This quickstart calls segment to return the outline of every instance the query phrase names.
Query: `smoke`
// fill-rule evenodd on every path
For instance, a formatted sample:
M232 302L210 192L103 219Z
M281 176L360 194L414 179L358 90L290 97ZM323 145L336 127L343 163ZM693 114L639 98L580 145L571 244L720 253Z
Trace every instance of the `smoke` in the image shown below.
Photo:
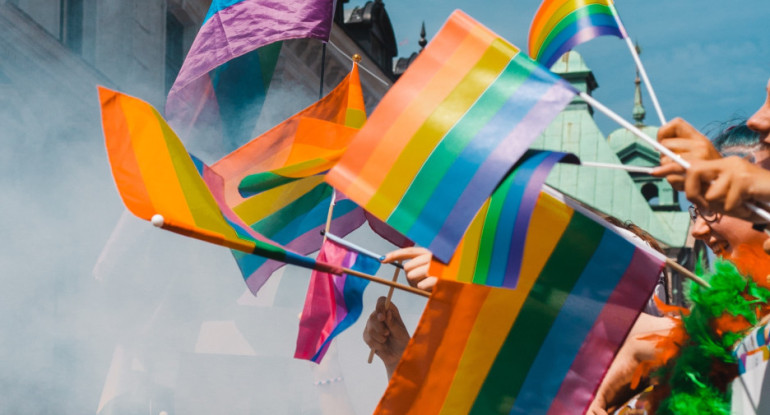
M361 338L364 322L379 296L388 290L371 283L365 295L364 314L359 322L339 337L322 365L292 359L300 312L309 280L309 271L290 267L272 277L256 298L250 295L228 250L156 229L125 212L111 177L101 131L96 82L114 84L76 58L59 51L46 58L29 59L29 54L40 52L37 45L19 44L19 37L0 21L0 49L5 59L0 64L0 222L0 263L3 298L0 305L1 413L38 414L138 414L287 413L319 414L372 412L386 386L385 370L378 360L367 366L368 349ZM266 102L267 108L254 131L261 132L315 101L317 91L305 90L278 76ZM145 80L130 67L117 88L158 104L156 96L142 96L141 91L153 90L151 79ZM426 300L398 293L392 299L413 329ZM353 241L382 254L393 248L364 228L351 235ZM101 50L97 60L106 68L118 68L126 48L115 46L112 57ZM0 18L13 7L0 1ZM380 276L390 279L392 270L384 266ZM222 155L209 153L209 163ZM53 41L40 33L42 43Z

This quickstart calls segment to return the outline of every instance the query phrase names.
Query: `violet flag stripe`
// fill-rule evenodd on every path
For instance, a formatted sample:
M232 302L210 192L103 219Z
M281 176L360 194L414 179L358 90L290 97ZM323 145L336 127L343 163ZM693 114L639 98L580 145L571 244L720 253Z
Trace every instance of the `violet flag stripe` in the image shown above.
M507 136L493 150L490 155L476 171L458 197L437 235L433 238L428 247L440 261L446 262L450 259L467 226L486 198L478 195L489 195L499 182L501 178L511 166L510 160L521 156L535 139L558 113L572 100L576 92L572 87L561 81L551 85L549 80L542 84L550 83L550 87L535 105ZM464 228L451 227L452 223L465 223ZM410 231L410 239L419 241ZM413 234L420 234L418 230ZM431 212L428 208L425 212Z

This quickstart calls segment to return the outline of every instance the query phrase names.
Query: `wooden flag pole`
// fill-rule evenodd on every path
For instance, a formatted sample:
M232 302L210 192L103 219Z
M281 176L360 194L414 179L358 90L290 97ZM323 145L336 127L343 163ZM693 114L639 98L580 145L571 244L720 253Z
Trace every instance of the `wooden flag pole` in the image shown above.
M385 306L386 310L389 306L394 292L394 287L390 287L387 295L385 301ZM395 271L392 280L394 282L396 282L401 269L400 267L395 267ZM367 363L371 364L373 360L375 353L374 349L372 348L369 355Z
M349 275L353 275L362 278L398 289L425 297L430 297L431 293L423 290L406 285L400 284L395 282L370 275L362 273L361 272L346 268L341 268L342 272Z
M706 288L710 288L710 284L687 269L677 262L669 258L666 258L666 264L674 270L679 273L683 275L687 278Z

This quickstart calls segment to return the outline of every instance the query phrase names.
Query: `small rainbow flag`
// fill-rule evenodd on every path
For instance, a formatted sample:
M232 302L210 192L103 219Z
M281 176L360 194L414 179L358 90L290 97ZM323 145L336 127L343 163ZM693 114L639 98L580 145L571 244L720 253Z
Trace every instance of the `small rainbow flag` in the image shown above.
M219 137L228 152L250 137L260 111L278 59L282 39L313 38L328 42L333 16L334 0L291 0L279 2L268 0L214 0L168 95L165 113L171 125L179 131L187 142L189 135L197 139Z
M356 322L362 311L364 290L368 284L368 280L344 275L339 276L319 271L313 271L300 320L299 330L294 357L319 363L323 358L333 338ZM372 275L378 271L380 263L377 259L352 251L327 239L324 243L317 258L320 261Z
M436 36L382 100L364 127L358 134L341 160L327 175L327 181L361 206L418 244L427 247L442 261L448 261L475 214L500 181L531 143L578 91L530 59L515 47L462 12L456 10Z
M579 163L577 157L571 154L546 151L530 151L526 153L483 206L474 219L448 266L433 260L431 267L431 275L441 275L462 281L499 287L516 288L531 219L542 189L550 171L557 162Z
M293 252L265 238L247 226L224 202L223 186L224 182L214 171L197 159L189 155L176 135L157 111L144 101L103 87L99 87L103 126L109 160L114 178L123 202L130 211L140 218L151 221L155 215L162 215L163 220L162 227L173 232L247 253L258 255L307 268L324 270L333 273L341 272L340 268L321 263Z
M226 156L211 166L212 170L224 179L224 199L226 204L255 231L269 239L304 255L317 251L323 242L320 230L324 229L333 192L332 188L324 182L323 174L337 162L357 131L366 120L363 97L359 79L358 66L354 64L350 74L327 96ZM283 263L234 251L234 255L250 289L255 293L275 270L279 269ZM335 235L344 236L361 226L366 221L363 212L355 203L338 193L330 230Z
M616 353L653 290L665 259L661 254L625 239L589 212L546 193L541 193L531 218L516 289L499 288L444 279L438 281L421 320L375 413L380 414L442 414L449 413L492 414L584 414Z
M535 15L530 27L528 44L530 56L545 66L550 67L565 53L580 44L603 35L613 35L622 39L627 36L614 6L613 0L544 0Z

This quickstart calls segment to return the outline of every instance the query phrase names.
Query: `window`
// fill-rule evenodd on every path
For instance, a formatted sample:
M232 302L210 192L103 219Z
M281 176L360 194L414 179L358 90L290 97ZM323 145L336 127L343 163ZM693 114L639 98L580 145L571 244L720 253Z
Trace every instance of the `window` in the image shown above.
M65 46L77 54L82 54L83 48L83 34L84 8L83 6L84 0L61 0L61 11L60 40Z
M184 58L184 49L183 45L184 37L184 25L171 12L167 12L166 17L166 44L165 67L165 83L166 93L170 90L182 65Z

